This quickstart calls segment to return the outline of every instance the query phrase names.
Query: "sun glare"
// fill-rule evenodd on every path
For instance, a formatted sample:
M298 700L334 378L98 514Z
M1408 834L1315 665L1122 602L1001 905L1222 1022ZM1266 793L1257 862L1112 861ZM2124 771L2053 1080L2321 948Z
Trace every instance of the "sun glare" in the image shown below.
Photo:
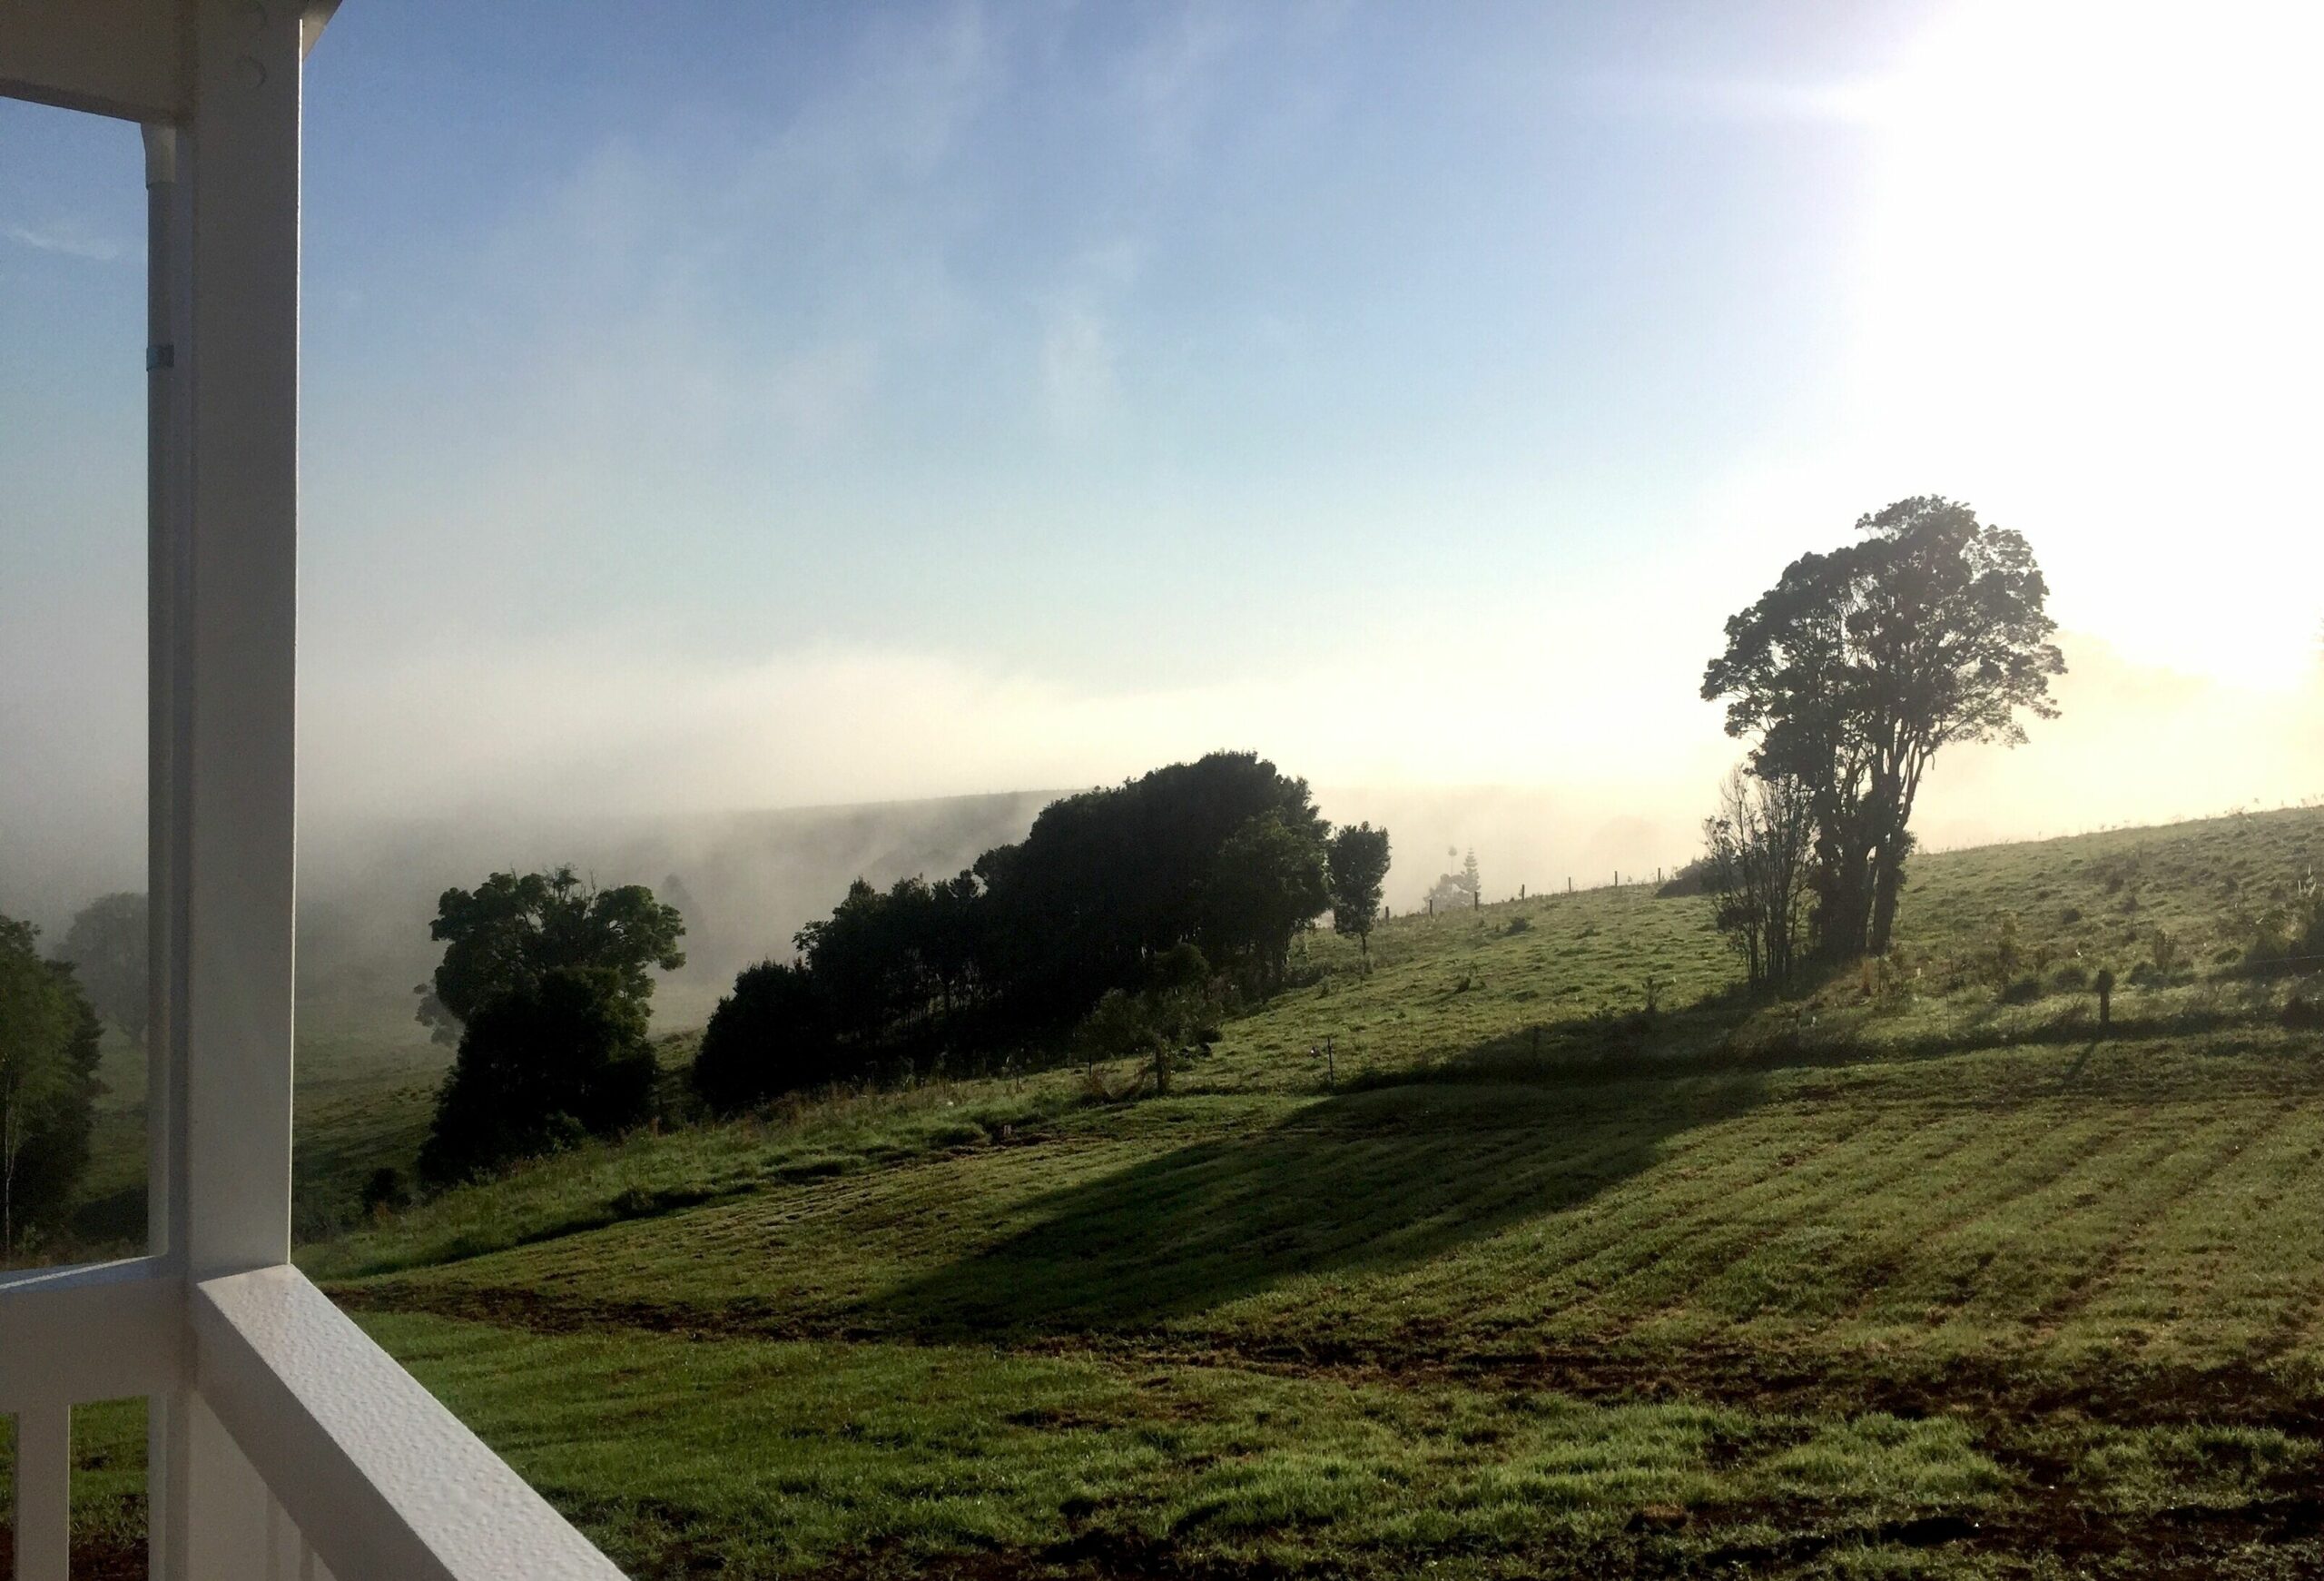
M1850 97L1877 143L1877 181L1860 261L1854 390L1864 459L1908 469L1907 482L1958 493L2036 535L2066 622L2095 630L2146 660L2247 681L2287 685L2311 671L2324 585L2307 462L2323 413L2315 376L2324 341L2316 282L2324 273L2314 193L2324 122L2309 83L2324 44L2324 11L2296 4L2192 6L1965 4L1937 21L1896 77Z

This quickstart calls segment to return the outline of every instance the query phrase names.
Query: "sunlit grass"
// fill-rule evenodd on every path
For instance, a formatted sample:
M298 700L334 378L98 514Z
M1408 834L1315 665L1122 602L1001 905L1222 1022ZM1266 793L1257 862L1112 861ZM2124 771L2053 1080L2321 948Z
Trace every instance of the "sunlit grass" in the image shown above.
M629 1332L538 1338L481 1324L379 1315L370 1329L638 1574L675 1574L709 1557L742 1574L895 1569L998 1550L1060 1560L1074 1552L1129 1567L1169 1551L1203 1552L1231 1562L1395 1570L1421 1563L1472 1574L1528 1575L1525 1556L1561 1552L1577 1560L1715 1549L1729 1533L1640 1530L1639 1509L1816 1505L1831 1537L1876 1534L1883 1523L1987 1499L2009 1481L1958 1422L1907 1422L1881 1414L1827 1420L1681 1402L1596 1407L1552 1394L1313 1380L1243 1369L999 1355L976 1348L733 1340L704 1343ZM2148 1477L2159 1457L2117 1447L2115 1455ZM650 1425L654 1454L637 1455L629 1431Z
M1306 940L1298 986L1243 1018L1161 1098L1101 1102L1074 1071L825 1095L755 1119L580 1148L306 1248L302 1260L489 1438L638 1574L1282 1572L1286 1574L2277 1575L2324 1566L2310 1508L2324 1377L2324 1037L2281 1023L2302 979L2246 972L2249 939L2324 850L2324 815L2297 812L1918 859L1893 962L1779 1003L1744 1003L1702 901L1606 890L1394 922L1376 934L1368 974L1345 940ZM2104 964L2122 980L2102 1039L2087 976Z

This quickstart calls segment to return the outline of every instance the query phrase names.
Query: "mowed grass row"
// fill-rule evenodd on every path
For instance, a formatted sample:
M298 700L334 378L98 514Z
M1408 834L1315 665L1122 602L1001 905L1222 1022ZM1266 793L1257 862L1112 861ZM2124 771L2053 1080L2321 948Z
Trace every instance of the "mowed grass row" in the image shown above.
M1244 1018L1162 1098L1102 1102L1073 1071L841 1095L742 1122L584 1148L305 1249L303 1260L394 1350L637 1574L1204 1574L2288 1575L2324 1571L2315 1422L2324 1398L2324 1039L2280 1023L2304 979L2246 973L2241 951L2324 852L2324 816L2298 812L1917 860L1894 963L1779 1005L1742 1003L1703 903L1625 889L1541 898L1384 928L1365 976L1345 940L1309 940L1306 983ZM2105 964L2123 978L2104 1039L2083 977Z
M339 1288L350 1300L574 1327L606 1321L719 1332L1040 1347L1084 1341L1381 1369L1493 1369L1574 1388L1618 1392L1649 1372L1724 1398L1784 1388L1826 1405L1871 1397L1931 1407L1966 1388L1998 1404L2082 1394L2134 1418L2183 1420L2267 1393L2275 1417L2319 1404L2324 1263L2324 1068L2292 1033L2264 1052L2208 1052L2171 1043L2000 1051L1896 1066L1558 1088L1410 1087L1302 1101L1166 1100L1115 1112L1110 1133L963 1150L863 1174L771 1186L724 1201Z
M1448 1576L1758 1574L1973 1576L2008 1573L2261 1575L2319 1552L2299 1535L2261 1554L2244 1542L2318 1467L2314 1443L2268 1428L2053 1423L1992 1453L1964 1418L1804 1414L1683 1400L1591 1403L1544 1391L1296 1376L1225 1365L997 1353L987 1347L675 1338L622 1329L550 1337L449 1319L375 1313L370 1329L636 1576L1435 1575ZM2069 1522L2053 1480L2061 1466L2075 1484Z
M1758 1007L1725 1002L1736 968L1699 898L1658 899L1640 887L1545 896L1464 914L1399 916L1373 939L1374 972L1360 973L1354 943L1321 933L1302 944L1313 981L1228 1023L1220 1046L1175 1079L1183 1095L1315 1095L1326 1087L1325 1042L1342 1086L1389 1085L1418 1077L1529 1081L1627 1075L1718 1063L1840 1063L2041 1042L2079 1050L2092 1040L2094 999L2060 986L2033 1003L2003 1003L1989 969L2004 920L2013 918L2024 970L2113 963L2125 980L2157 928L2173 932L2173 950L2204 963L2116 992L2113 1013L2122 1036L2219 1035L2270 1024L2303 980L2247 977L2215 957L2240 948L2260 910L2287 902L2324 851L2324 812L2299 810L1922 857L1915 862L1900 924L1901 980L1868 1000L1850 975L1800 1001ZM1056 1070L1007 1080L966 1080L959 1069L905 1090L841 1094L754 1119L586 1145L384 1220L310 1240L301 1258L322 1278L457 1259L807 1175L876 1168L990 1137L1092 1126L1078 1072ZM408 1161L425 1126L425 1089L414 1084L408 1052L384 1062L368 1091L336 1060L328 1106L301 1110L302 1220L334 1225L362 1167ZM1640 1017L1647 977L1655 976L1659 1015ZM317 1161L349 1162L309 1185Z

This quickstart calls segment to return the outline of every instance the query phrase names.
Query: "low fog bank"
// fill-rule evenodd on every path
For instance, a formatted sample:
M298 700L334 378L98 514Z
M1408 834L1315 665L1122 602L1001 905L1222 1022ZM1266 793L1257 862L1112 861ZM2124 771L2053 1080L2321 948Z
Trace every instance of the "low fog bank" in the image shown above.
M1925 851L2077 834L2104 827L2169 823L2238 810L2309 805L2324 795L2324 674L2314 670L2280 687L2244 686L2136 663L2099 639L2068 634L2063 643L2071 669L2054 687L2061 716L2029 722L2030 744L2020 748L1965 747L1947 751L1934 765L1914 824Z
M657 991L657 1017L666 1025L698 1023L743 966L771 955L788 957L794 931L829 910L857 875L883 885L913 874L949 877L990 846L1020 839L1053 792L1029 791L921 801L680 816L668 819L508 811L406 818L309 816L301 825L298 963L301 1013L310 1031L359 1026L371 1039L425 1041L425 1030L411 1016L414 986L431 974L441 949L428 937L438 898L448 886L471 887L493 870L531 871L568 864L598 885L644 883L685 914L687 964ZM0 913L33 919L51 942L62 937L76 909L103 892L143 888L140 807L82 806L44 821L37 837L0 843Z
M333 799L327 774L302 822L300 979L310 1027L359 1018L383 1034L421 1036L406 1008L438 956L426 934L438 893L499 870L571 865L600 884L647 884L685 913L689 963L658 994L665 1024L698 1023L743 964L788 952L796 928L826 913L857 875L883 886L909 874L950 875L990 846L1020 838L1054 790L728 813L609 811L592 776L571 776L556 805L456 813L416 800L404 814ZM1386 898L1398 913L1417 907L1435 879L1475 851L1487 899L1652 877L1691 858L1718 780L1740 752L1701 704L1688 727L1641 720L1635 751L1606 732L1518 731L1512 722L1548 701L1501 692L1498 736L1529 745L1506 784L1430 784L1333 748L1315 702L1271 733L1239 715L1192 717L1135 741L1097 736L1087 766L1130 773L1223 746L1254 746L1313 783L1326 817L1386 825L1395 846ZM2315 675L2271 690L2134 664L2099 640L2069 634L2057 720L2032 720L2025 747L1953 747L1936 760L1914 823L1925 851L2312 801L2324 790L2324 686ZM0 912L33 919L54 940L81 904L108 890L143 888L143 809L130 790L99 787L85 795L10 804L0 855ZM1072 736L1044 731L1019 766L1054 786ZM1448 779L1472 765L1455 757L1438 769ZM623 758L624 742L606 738L606 760Z
M448 886L472 886L491 870L531 871L568 864L599 886L643 883L682 911L688 963L656 990L657 1020L673 1026L699 1023L742 967L771 955L787 959L795 930L829 910L858 875L881 886L914 874L950 876L992 845L1019 839L1053 793L1023 792L920 801L690 816L667 820L506 814L396 823L375 820L310 826L302 838L300 969L302 999L318 1011L356 1013L391 996L409 1003L412 987L431 973L440 950L427 936L438 897Z

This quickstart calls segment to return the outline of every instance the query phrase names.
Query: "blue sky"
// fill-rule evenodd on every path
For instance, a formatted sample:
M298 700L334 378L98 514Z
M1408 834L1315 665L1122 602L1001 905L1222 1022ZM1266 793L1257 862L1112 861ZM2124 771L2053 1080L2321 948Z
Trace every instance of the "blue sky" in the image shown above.
M1538 784L1613 803L1667 789L1680 830L1729 749L1693 688L1724 615L1862 511L1909 492L1947 491L2026 531L2051 568L2059 611L2116 701L2165 669L2260 708L2309 679L2322 568L2297 450L2313 446L2316 242L2284 185L2311 162L2318 123L2298 78L2317 35L2294 6L2226 6L2197 28L2171 7L1896 4L638 5L350 0L310 64L306 147L303 657L310 802L329 808L524 801L708 808L1095 781L1225 743L1258 745L1327 784ZM19 821L134 793L142 614L142 201L133 130L0 104L0 732L41 771L3 797ZM2201 806L2276 793L2307 770L2271 766L2171 787Z

